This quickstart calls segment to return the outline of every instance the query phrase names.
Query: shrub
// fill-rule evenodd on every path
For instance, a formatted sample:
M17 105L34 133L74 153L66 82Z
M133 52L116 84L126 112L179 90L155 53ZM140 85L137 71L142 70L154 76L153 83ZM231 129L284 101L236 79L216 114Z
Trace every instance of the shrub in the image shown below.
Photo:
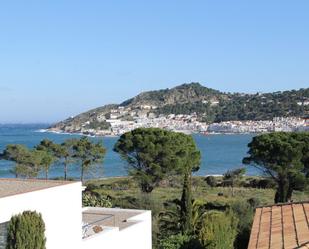
M233 246L235 239L237 235L237 228L238 220L235 215L231 212L210 211L205 213L202 221L202 225L198 236L203 246L209 249L230 249L234 248Z
M249 198L247 201L249 204L253 209L257 208L260 204L261 203L260 199L256 197L251 197L253 198Z
M237 217L239 221L238 224L238 232L234 245L236 249L246 249L248 245L251 229L253 219L254 211L253 207L250 205L249 200L253 201L251 202L255 202L258 200L253 200L253 198L252 198L247 201L236 201L231 204L230 208L232 211Z
M203 249L202 245L200 243L195 237L187 235L177 234L176 235L172 235L160 241L159 249Z
M45 243L46 245L45 230L45 225L41 215L35 212L30 211L26 211L21 214L16 215L12 217L8 224L7 243L6 249L46 249Z
M260 179L254 179L250 180L248 184L247 183L245 187L258 188L264 189L269 188L274 188L276 187L276 183L270 178L264 178Z
M206 183L211 187L216 187L217 185L217 181L215 177L213 176L207 176L205 179Z
M112 207L112 203L110 198L107 196L97 194L88 192L84 192L82 198L83 206L97 207L101 207L110 208Z

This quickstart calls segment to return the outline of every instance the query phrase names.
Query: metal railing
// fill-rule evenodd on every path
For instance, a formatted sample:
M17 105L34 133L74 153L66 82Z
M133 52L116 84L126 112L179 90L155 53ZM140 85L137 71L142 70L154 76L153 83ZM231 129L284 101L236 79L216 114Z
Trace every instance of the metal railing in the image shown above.
M83 235L83 239L88 237L97 233L97 232L93 230L94 227L99 226L99 227L106 226L111 226L115 227L116 225L115 215L111 214L104 214L89 212L83 212L83 215L88 215L93 216L98 215L96 216L101 216L102 218L95 219L95 221L87 223L82 226ZM110 220L111 220L112 225L106 223Z

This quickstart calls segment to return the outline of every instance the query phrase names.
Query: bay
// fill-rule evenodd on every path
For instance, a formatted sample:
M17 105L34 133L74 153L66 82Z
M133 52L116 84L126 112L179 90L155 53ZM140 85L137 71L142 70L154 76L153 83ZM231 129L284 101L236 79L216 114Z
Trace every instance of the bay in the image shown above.
M247 175L257 175L261 173L252 166L246 166L242 165L242 159L246 154L248 149L247 144L252 140L253 134L233 134L229 135L223 134L207 135L207 136L197 134L193 136L199 149L200 149L202 156L201 166L199 171L194 175L220 175L229 170L241 167L247 167ZM56 143L60 143L70 138L77 137L80 135L48 133L39 131L48 127L48 125L44 124L11 125L7 124L5 125L0 125L0 150L4 150L7 144L22 144L31 148L38 144L43 139L50 139ZM127 175L127 164L121 159L117 153L113 152L113 147L118 138L116 137L98 137L90 139L97 141L102 140L103 144L108 149L103 164L98 165L91 171L87 173L86 178L96 178L122 176ZM12 162L2 160L0 163L0 177L5 177L9 178L14 176L11 172L12 167L14 166ZM57 165L50 170L50 177L59 177L63 176L63 169L61 165ZM80 172L79 166L75 164L69 167L69 177L79 178Z

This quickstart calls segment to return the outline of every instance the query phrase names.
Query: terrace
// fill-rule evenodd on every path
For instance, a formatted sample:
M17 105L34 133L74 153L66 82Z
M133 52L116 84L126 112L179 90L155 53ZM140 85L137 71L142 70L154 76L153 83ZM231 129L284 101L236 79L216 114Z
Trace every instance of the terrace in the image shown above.
M128 210L113 208L92 208L88 207L83 209L83 214L82 212L83 220L83 237L84 239L99 233L110 230L110 228L118 228L120 231L129 227L139 222L133 218L138 215L143 213L145 211L135 210Z

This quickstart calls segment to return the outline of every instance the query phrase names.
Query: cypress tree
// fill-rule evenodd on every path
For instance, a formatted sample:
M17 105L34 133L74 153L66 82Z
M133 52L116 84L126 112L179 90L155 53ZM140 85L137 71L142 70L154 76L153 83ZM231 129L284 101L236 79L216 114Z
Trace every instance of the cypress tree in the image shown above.
M6 249L46 249L45 243L46 245L45 230L45 225L41 215L35 212L29 211L22 212L24 213L13 216L9 222L8 226L7 241Z
M181 223L182 231L185 233L190 233L192 230L192 199L191 180L191 172L187 172L184 174L182 194L180 203L181 209L180 211L181 215Z

